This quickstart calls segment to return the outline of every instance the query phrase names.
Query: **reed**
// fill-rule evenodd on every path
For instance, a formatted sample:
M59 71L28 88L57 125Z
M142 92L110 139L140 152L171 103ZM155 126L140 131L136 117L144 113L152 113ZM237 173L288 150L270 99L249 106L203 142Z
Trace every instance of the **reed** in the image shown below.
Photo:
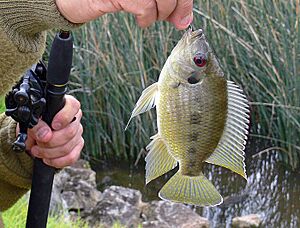
M283 160L294 168L299 167L300 155L300 63L299 0L288 1L284 0L266 1L260 0L227 0L203 1L197 0L194 4L194 26L204 28L205 33L220 61L227 79L233 80L242 86L251 101L251 137L269 139L271 146L278 148ZM133 120L128 130L123 130L130 116L130 113L143 89L157 80L161 69L171 50L182 34L167 23L159 22L147 29L143 30L137 27L133 17L127 14L121 14L107 15L94 22L88 24L74 33L75 43L74 68L72 72L71 93L75 95L81 100L84 114L85 137L86 141L85 154L88 158L114 159L119 160L125 159L134 160L142 149L149 143L149 137L156 133L155 112L146 113Z

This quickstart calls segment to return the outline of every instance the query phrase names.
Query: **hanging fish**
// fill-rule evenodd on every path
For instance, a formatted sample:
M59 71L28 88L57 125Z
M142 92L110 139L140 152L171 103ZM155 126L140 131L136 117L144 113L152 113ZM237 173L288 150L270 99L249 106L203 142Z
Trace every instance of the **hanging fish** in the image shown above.
M146 184L179 165L179 170L163 187L158 194L161 199L201 206L214 206L222 203L223 199L211 182L203 174L203 167L205 163L209 163L225 167L239 174L246 179L244 159L244 150L247 137L249 120L249 109L248 102L242 90L231 81L226 80L217 60L210 47L201 29L194 31L190 28L185 33L168 58L162 70L158 81L144 90L133 111L129 123L132 118L156 106L158 133L151 137L152 141L147 147L148 153L146 157Z

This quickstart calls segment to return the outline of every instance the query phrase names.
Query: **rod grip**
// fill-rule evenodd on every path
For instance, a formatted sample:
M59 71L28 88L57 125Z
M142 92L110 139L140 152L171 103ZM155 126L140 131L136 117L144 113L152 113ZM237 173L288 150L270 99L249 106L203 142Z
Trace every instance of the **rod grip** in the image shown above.
M42 119L50 126L53 119L57 112L63 108L65 103L64 98L66 91L70 73L72 61L73 47L72 35L66 32L57 33L52 45L48 65L46 92L46 106L45 111L42 116ZM36 158L34 160L33 173L31 191L28 210L26 228L46 228L53 182L55 168L47 165L43 163L42 159Z

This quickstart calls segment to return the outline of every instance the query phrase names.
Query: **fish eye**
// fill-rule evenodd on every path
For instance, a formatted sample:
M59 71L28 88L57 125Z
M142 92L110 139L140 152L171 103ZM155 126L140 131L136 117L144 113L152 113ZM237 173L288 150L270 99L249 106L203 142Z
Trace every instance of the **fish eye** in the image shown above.
M204 67L206 65L207 61L206 57L202 54L196 54L194 58L193 59L193 60L196 65L196 66L200 67Z

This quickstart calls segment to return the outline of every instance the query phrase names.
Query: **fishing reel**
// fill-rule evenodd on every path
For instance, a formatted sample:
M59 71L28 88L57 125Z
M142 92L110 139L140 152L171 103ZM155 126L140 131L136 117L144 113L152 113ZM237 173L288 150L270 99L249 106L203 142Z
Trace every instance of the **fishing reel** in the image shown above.
M13 149L18 152L25 151L25 142L27 138L27 129L34 127L38 123L39 119L44 111L46 103L45 95L46 77L47 70L45 64L41 61L38 63L33 65L32 68L27 71L7 95L6 94L5 100L6 110L5 114L11 117L19 123L19 128L20 130L16 140L13 145Z

